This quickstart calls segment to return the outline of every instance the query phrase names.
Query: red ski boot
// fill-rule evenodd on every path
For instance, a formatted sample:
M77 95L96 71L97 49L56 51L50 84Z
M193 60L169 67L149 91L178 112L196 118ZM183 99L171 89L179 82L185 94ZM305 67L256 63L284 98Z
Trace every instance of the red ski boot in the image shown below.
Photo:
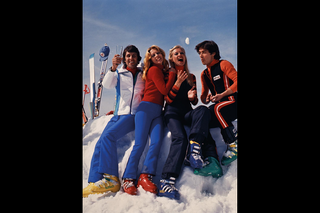
M136 195L137 193L137 189L134 184L134 180L132 179L125 179L123 185L123 190L127 193L131 195Z
M140 186L142 186L142 188L146 191L156 194L157 192L157 187L152 181L152 176L148 174L141 174L138 181L137 188Z

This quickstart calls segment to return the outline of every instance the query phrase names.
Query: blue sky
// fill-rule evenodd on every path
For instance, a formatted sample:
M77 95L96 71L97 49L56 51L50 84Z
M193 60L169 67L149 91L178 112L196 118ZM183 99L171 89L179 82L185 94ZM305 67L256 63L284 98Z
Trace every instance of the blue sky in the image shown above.
M198 97L200 97L201 88L200 73L206 68L201 62L197 53L194 49L197 44L205 40L213 40L219 45L221 58L230 61L237 68L237 0L133 0L83 0L83 84L89 85L89 58L90 54L95 53L95 79L97 84L99 77L101 64L98 53L102 46L107 43L111 50L109 56L107 67L109 68L112 64L111 60L115 53L116 45L122 45L124 49L127 45L132 44L138 47L143 60L147 48L154 44L162 48L166 53L166 59L168 59L169 49L176 45L181 45L185 48L190 71L197 77ZM103 89L102 100L100 108L100 115L113 109L115 103L114 99L115 89ZM85 108L88 118L90 118L89 104L90 94L86 95ZM190 40L189 46L184 42L187 36ZM198 105L202 104L200 100Z

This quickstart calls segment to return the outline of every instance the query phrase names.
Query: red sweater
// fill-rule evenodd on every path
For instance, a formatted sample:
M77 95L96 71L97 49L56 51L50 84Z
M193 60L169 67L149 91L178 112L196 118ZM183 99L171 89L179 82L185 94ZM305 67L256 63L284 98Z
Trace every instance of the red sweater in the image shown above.
M168 93L171 89L174 83L176 74L172 72L169 72L169 78L167 82L168 83L165 83L163 70L163 66L161 65L155 65L150 67L147 73L145 85L144 97L143 97L142 101L146 101L158 104L162 106L163 106L164 100L164 96L168 94Z

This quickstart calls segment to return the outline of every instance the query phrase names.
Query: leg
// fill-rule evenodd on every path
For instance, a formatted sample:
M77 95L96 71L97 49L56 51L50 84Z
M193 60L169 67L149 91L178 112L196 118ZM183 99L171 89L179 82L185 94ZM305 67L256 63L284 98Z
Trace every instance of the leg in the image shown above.
M137 187L142 186L143 189L152 193L156 194L158 190L156 185L152 182L152 177L156 175L157 163L158 155L161 147L161 143L163 139L163 121L161 113L157 118L153 119L150 129L150 135L151 141L147 155L137 184Z
M172 142L170 148L167 159L162 172L162 178L165 179L172 177L178 178L181 170L182 164L184 160L185 157L188 144L187 134L186 133L182 122L180 121L183 120L179 117L177 112L173 112L169 111L171 112L166 112L165 116L165 120L167 124L168 128L171 133Z
M92 157L90 170L88 182L95 182L103 178L103 173L107 173L118 177L118 165L117 152L116 141L123 136L128 133L134 130L134 115L123 115L121 116L114 116L108 123L100 137L96 145L95 150Z
M124 173L123 178L129 178L136 179L137 177L138 163L139 165L140 158L144 150L145 146L147 142L150 126L154 118L160 116L161 114L161 106L159 105L148 102L141 102L137 110L137 112L135 116L135 144L131 153Z
M132 131L134 131L135 126L134 121L134 115L121 115L119 120L117 122L108 132L108 133L107 137L108 141L112 141L112 143L102 143L100 161L99 172L102 173L106 173L117 176L118 178L118 161L116 145L116 141L128 133Z
M145 146L147 142L150 125L151 122L146 112L142 111L137 111L135 121L136 126L135 133L135 143L132 150L125 170L123 175L123 179L126 178L137 179L137 174L138 166L140 159L141 156L144 150Z
M203 165L202 155L202 151L201 147L203 142L205 142L209 132L209 125L211 117L211 115L210 111L207 107L203 106L200 106L195 109L187 113L184 117L185 121L187 125L191 125L190 134L189 136L190 144L188 152L188 158L190 162L191 167L194 168L201 168Z
M203 144L202 149L203 150L203 154L204 158L211 157L213 157L217 159L218 161L219 159L217 152L216 144L212 137L210 133L209 132L208 136Z
M219 162L219 158L217 153L215 141L213 139L210 133L209 133L202 147L204 158L204 164L203 168L194 170L194 174L200 175L203 176L212 176L215 178L221 177L223 174L223 172Z
M186 124L192 127L190 129L189 140L191 140L196 141L201 144L207 137L209 132L209 125L211 118L211 114L209 109L205 106L200 106L195 109L186 113L185 117L184 118Z
M236 136L237 134L232 123L233 120L237 118L237 103L234 101L223 101L209 107L212 113L211 127L220 127L221 131L221 133L225 142L225 143L229 144L234 142L235 141L237 137Z
M219 127L221 128L221 133L225 142L227 145L227 149L223 156L221 160L221 164L224 165L230 164L232 162L237 159L237 130L236 130L231 122L236 118L237 114L237 106L236 101L224 101L216 104L212 106L210 106L210 109L213 110L215 116L213 122L217 122L215 121L216 119L219 123Z
M163 138L163 118L161 114L160 116L154 119L151 124L150 130L150 134L151 142L149 148L141 173L150 174L154 176L156 175L157 163L157 161Z

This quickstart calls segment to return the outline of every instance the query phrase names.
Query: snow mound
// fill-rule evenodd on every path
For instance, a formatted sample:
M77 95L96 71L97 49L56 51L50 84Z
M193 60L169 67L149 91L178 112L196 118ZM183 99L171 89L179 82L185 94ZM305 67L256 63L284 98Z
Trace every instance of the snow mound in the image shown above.
M222 166L224 175L219 179L194 175L193 170L189 167L184 167L177 181L176 187L180 190L181 197L179 201L173 200L163 197L159 197L140 188L139 187L137 196L132 196L120 191L116 193L112 193L104 197L97 195L91 195L87 198L83 198L83 212L87 213L90 212L105 212L120 213L135 212L133 213L144 212L148 213L151 211L157 213L178 212L182 212L186 213L191 212L203 213L208 212L222 212L229 213L237 212L237 159L227 167ZM83 188L88 185L87 181L90 168L91 158L97 141L108 122L112 117L112 115L103 115L91 120L83 127ZM117 149L119 164L119 174L121 179L134 143L134 131L117 141ZM158 160L157 173L153 179L155 183L159 184L163 167L169 151L171 142L171 133L165 127L165 135ZM219 158L221 159L226 147L221 135L219 128L214 128L209 131L216 142ZM140 171L148 149L147 145L141 157L139 167ZM237 121L233 121L234 126L237 127ZM188 134L189 128L185 127Z

